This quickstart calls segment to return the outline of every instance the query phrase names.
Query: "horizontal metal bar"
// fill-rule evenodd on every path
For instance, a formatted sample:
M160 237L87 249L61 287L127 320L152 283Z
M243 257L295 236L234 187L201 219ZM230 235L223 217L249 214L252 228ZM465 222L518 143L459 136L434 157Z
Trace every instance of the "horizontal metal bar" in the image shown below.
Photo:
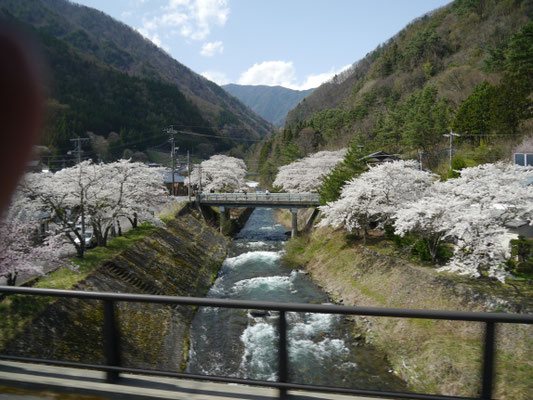
M64 290L5 286L0 286L0 293L88 299L101 300L111 300L129 302L141 302L215 307L249 309L273 310L279 311L355 315L389 317L454 320L506 323L533 324L533 314L528 314L474 312L437 310L409 309L370 307L347 306L324 304L287 303L206 298L150 295L140 294L129 294L105 292L96 292Z
M75 367L95 370L110 371L148 375L180 378L227 383L234 383L255 386L261 386L291 390L303 390L327 393L334 393L373 396L378 396L384 398L409 399L430 400L480 400L476 398L428 394L383 391L314 385L258 380L210 375L191 374L187 373L165 371L123 367L63 361L49 360L25 357L10 356L0 355L0 359L70 367Z

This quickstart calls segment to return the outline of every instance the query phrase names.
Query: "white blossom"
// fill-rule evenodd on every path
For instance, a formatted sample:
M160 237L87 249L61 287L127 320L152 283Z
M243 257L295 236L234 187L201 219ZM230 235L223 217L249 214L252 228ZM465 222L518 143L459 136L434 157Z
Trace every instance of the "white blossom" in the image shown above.
M523 220L533 225L533 187L530 183L533 179L533 168L501 163L485 164L475 167L462 170L459 178L442 183L442 189L465 202L465 206L451 211L450 217L453 218L454 224L448 234L456 240L454 256L446 266L440 269L468 275L474 277L479 277L485 270L488 275L502 281L509 275L502 266L509 255L509 235L504 225L511 220Z
M417 163L413 161L396 161L371 167L369 171L363 173L350 181L342 188L340 199L320 208L326 217L319 223L323 226L329 225L334 227L342 225L348 230L361 229L366 232L372 223L383 225L391 223L391 219L398 208L421 197L435 178L433 174L416 169Z
M321 178L331 172L336 165L342 161L347 152L346 148L336 151L321 151L287 165L280 167L273 186L279 186L285 191L290 193L315 192L322 182Z
M348 182L343 188L340 199L321 208L325 216L320 225L343 226L350 231L356 229L365 231L373 224L381 225L394 224L396 234L414 233L426 242L434 263L439 246L445 241L454 247L454 255L448 264L440 269L478 277L484 273L501 281L509 275L502 266L509 255L509 233L504 224L512 220L523 220L533 225L533 168L502 163L486 164L460 171L460 177L443 182L435 181L433 175L414 169L415 162L392 162L375 167Z
M243 160L237 158L221 155L215 155L200 164L200 167L193 170L190 175L191 184L200 185L200 170L201 172L201 182L202 190L207 191L237 191L244 190L247 186L244 178L246 174L247 168ZM188 179L186 179L186 184L188 183Z
M83 257L85 246L84 236L87 228L91 227L99 245L105 245L110 231L119 217L129 217L133 225L139 220L156 222L154 210L167 200L161 169L149 167L141 163L134 163L124 160L112 163L106 164L96 164L89 161L85 161L73 167L63 169L54 173L31 173L26 175L18 191L14 197L11 218L21 213L30 214L45 211L52 213L57 229L62 232L75 248L79 257Z
M398 210L395 217L396 234L415 233L425 239L433 259L442 240L446 240L454 244L454 255L448 264L440 269L476 277L481 276L484 270L490 276L502 281L509 275L502 266L509 255L509 235L504 223L515 219L527 221L531 224L533 212L533 188L525 183L533 180L533 169L502 163L496 163L463 169L459 178L441 182L436 182L423 198Z
M45 237L40 244L40 239L37 230L36 224L31 221L11 220L0 221L0 276L7 278L7 285L15 285L17 277L23 273L30 275L44 275L44 266L53 267L60 264L65 264L72 268L72 264L61 259L60 255L64 247L64 241L58 235L52 235Z

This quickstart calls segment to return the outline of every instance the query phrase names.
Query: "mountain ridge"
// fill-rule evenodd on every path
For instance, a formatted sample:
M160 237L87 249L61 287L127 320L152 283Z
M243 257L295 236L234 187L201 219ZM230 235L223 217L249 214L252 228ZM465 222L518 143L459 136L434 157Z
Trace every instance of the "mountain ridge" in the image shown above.
M397 34L333 79L323 84L288 113L283 131L270 137L260 146L254 146L248 157L257 161L265 185L276 175L277 168L316 151L350 147L349 158L345 158L345 176L335 178L340 185L353 173L350 166L361 150L365 155L380 150L406 158L422 160L423 166L445 176L450 170L450 142L445 136L452 130L462 136L453 139L454 169L512 158L512 150L527 136L533 134L533 45L533 3L529 0L455 0L449 4L415 19Z
M49 46L52 38L59 41L50 45L60 48L64 44L69 47L69 52L96 66L109 68L133 78L133 81L123 78L132 84L137 79L158 81L169 87L163 90L172 91L172 86L184 95L187 102L191 103L203 119L200 126L207 126L211 129L210 133L238 140L259 139L269 133L271 125L217 85L196 73L167 54L132 28L97 10L63 0L0 0L0 9L17 22L27 25L37 32L37 43L47 42ZM76 79L80 87L85 85L81 76L76 77L73 70L68 79ZM172 121L170 114L166 113L169 124L182 121ZM118 123L113 130L117 132L122 128ZM54 75L54 65L50 65L51 75ZM84 126L85 130L92 131L91 126ZM110 132L97 132L105 136ZM77 135L86 133L78 131Z
M314 88L305 90L297 90L291 89L278 85L274 86L260 85L251 85L227 84L221 86L232 95L236 97L258 114L276 126L283 126L287 113L314 91Z

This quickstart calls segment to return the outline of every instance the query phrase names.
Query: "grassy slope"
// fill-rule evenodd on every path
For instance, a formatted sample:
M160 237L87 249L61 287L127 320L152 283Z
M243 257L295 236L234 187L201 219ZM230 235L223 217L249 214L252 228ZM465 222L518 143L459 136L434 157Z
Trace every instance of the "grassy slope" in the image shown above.
M382 240L364 246L343 232L323 228L315 230L310 238L299 238L288 243L286 259L291 263L309 270L313 278L329 292L333 298L347 305L358 305L392 307L484 311L506 309L505 301L498 301L498 297L511 293L515 289L497 288L495 297L489 296L478 288L474 290L460 279L437 273L434 268L418 265L410 260L403 260ZM366 329L366 339L386 353L396 372L407 381L413 391L461 395L475 395L479 387L481 364L482 327L476 323L428 320L381 318L359 318L360 325ZM498 325L496 397L504 399L526 399L533 390L533 363L530 356L533 349L532 328L524 326L503 326ZM522 299L531 307L532 294L525 292ZM493 290L494 284L483 288Z

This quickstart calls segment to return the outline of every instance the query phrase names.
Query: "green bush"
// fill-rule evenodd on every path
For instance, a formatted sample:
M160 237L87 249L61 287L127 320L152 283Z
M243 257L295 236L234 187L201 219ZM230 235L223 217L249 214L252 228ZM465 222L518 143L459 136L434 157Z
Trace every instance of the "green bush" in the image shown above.
M395 235L393 227L387 226L385 229L385 234L386 238L393 241L397 248L404 248L411 247L411 254L421 261L431 261L431 256L426 242L416 235L407 233L405 236ZM445 245L441 245L438 249L436 259L440 263L444 263L450 259L453 255L453 250Z

